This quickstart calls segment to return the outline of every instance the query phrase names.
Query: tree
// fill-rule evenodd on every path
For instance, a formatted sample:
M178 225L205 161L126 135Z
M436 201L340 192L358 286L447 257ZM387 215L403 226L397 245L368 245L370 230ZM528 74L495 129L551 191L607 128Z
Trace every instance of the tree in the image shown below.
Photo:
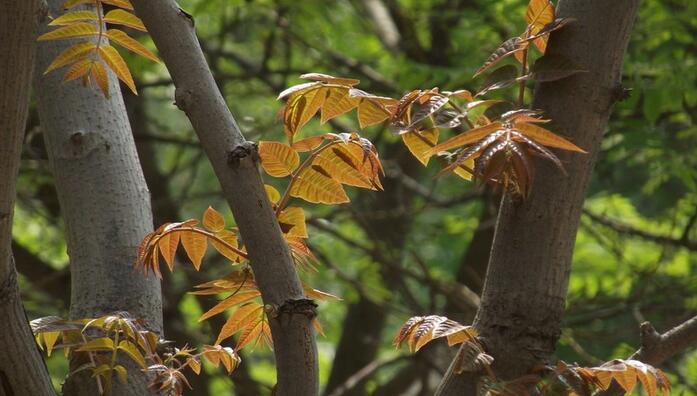
M274 5L273 27L263 43L262 58L258 64L233 50L221 40L204 38L200 47L193 30L193 18L171 1L133 1L136 14L143 19L172 77L176 90L174 95L177 106L186 113L223 190L225 199L231 208L244 245L242 251L237 242L238 233L223 234L225 222L221 214L211 208L204 213L203 228L196 228L193 222L171 223L150 233L152 223L141 172L137 162L124 109L115 82L116 75L129 86L135 86L128 70L120 67L113 53L96 50L99 62L80 57L73 67L74 77L84 76L103 92L73 84L68 88L58 87L59 77L53 75L39 79L39 108L48 154L55 172L59 200L66 222L73 280L71 315L73 319L103 317L96 322L95 332L105 331L106 336L92 340L94 344L82 347L92 357L106 355L103 350L122 357L124 364L130 360L119 353L129 348L116 349L115 345L128 340L118 338L116 334L127 335L128 326L143 332L144 338L132 338L141 349L133 355L161 360L160 364L151 366L149 373L155 380L154 384L177 391L184 387L181 371L173 368L175 358L183 366L199 372L202 357L224 365L230 370L238 364L236 352L216 346L197 354L187 349L170 351L171 357L156 358L154 338L163 333L159 323L161 311L158 305L159 283L153 276L147 278L131 271L129 265L135 258L137 241L147 234L141 249L140 262L159 272L158 248L171 268L179 241L198 272L207 242L234 263L248 257L252 269L236 272L244 278L225 277L236 287L226 290L251 295L260 292L265 306L246 305L262 312L262 321L253 323L260 336L267 335L265 328L267 322L274 339L277 374L276 394L315 394L319 393L317 352L312 328L316 313L314 303L305 296L321 296L299 280L293 257L306 248L303 241L288 248L286 240L293 228L306 223L285 213L288 194L274 199L273 188L264 186L257 169L257 147L245 141L219 90L226 91L226 84L239 78L222 60L232 59L244 72L240 76L259 76L250 85L261 84L277 92L287 85L286 80L295 65L291 42L307 49L316 45L311 36L297 34L298 27L287 22L312 9L302 6ZM489 387L492 392L499 386L511 386L531 373L539 374L538 366L551 360L561 331L569 278L574 241L581 216L584 197L612 104L625 95L619 82L622 59L638 2L596 3L588 4L561 0L558 9L558 17L571 17L577 20L549 21L525 33L533 36L543 30L552 31L547 60L562 55L585 70L584 74L568 68L546 70L532 66L531 75L519 76L515 82L503 79L501 72L490 82L519 86L519 105L526 97L525 79L541 80L540 85L534 90L535 100L533 108L543 110L554 122L552 130L561 132L579 146L589 151L588 155L560 156L569 175L565 177L557 170L544 164L535 165L536 175L532 184L532 171L507 157L503 163L494 150L490 152L497 161L472 164L458 160L448 168L469 170L485 181L504 182L506 191L503 197L481 301L477 294L483 274L483 265L473 271L469 266L472 257L487 257L492 228L482 222L472 243L459 271L458 283L444 281L433 275L431 265L423 261L421 249L414 249L408 234L423 225L422 221L404 214L425 202L436 207L481 198L479 193L444 199L438 195L448 190L432 191L411 177L420 171L402 160L395 160L396 170L389 163L387 180L381 185L373 174L377 168L371 156L373 147L353 135L321 135L327 145L362 146L364 162L371 157L371 169L360 174L365 180L353 182L375 189L382 185L387 191L375 201L368 195L361 195L356 204L353 216L357 225L346 227L345 223L329 224L321 219L309 219L308 225L328 232L332 237L364 255L380 267L378 280L366 283L373 290L367 291L365 282L344 271L341 266L332 265L334 272L353 286L361 300L348 313L341 346L337 351L336 360L326 394L365 394L379 369L393 365L400 366L399 374L375 389L375 394L407 393L416 381L420 381L423 394L433 385L432 368L441 366L449 359L449 352L430 346L413 358L399 357L393 360L373 360L378 355L380 334L385 327L390 326L390 318L384 313L393 311L390 300L378 296L375 285L394 291L408 303L408 310L417 313L437 313L437 296L442 296L448 303L447 311L458 311L460 317L469 318L477 310L474 328L463 327L437 317L440 324L451 326L449 335L458 334L466 338L451 371L459 371L466 353L476 352L473 361L479 362L476 371L465 374L447 374L440 390L441 394L473 393L480 377L495 374L497 380ZM396 1L367 1L350 4L358 9L364 8L377 25L376 31L381 37L382 44L393 54L401 54L417 63L446 67L451 64L456 40L447 36L456 34L457 29L443 29L444 24L456 25L469 8L476 8L461 2L447 2L445 10L457 10L452 15L433 4L429 15L431 43L425 42L420 31L423 27ZM353 99L377 111L378 116L371 116L367 107L359 111L359 125L373 122L373 117L390 117L392 125L399 125L399 109L424 107L434 116L451 96L472 102L467 90L443 94L435 90L404 96L400 103L386 97L362 93L359 99ZM127 366L121 372L113 359L101 372L95 362L91 363L101 382L96 385L86 376L77 380L78 387L113 384L115 392L134 393L127 388L133 385L143 387L145 376L136 368ZM281 157L269 147L287 154L287 146L270 144L267 140L260 147L261 164L270 175L292 173L293 181L306 169L322 174L317 167L336 179L348 184L347 179L312 162L318 152L313 152L307 166L278 161L281 171L268 165ZM689 336L692 325L688 322L662 338L646 329L644 351L670 351L657 353L656 362L693 344ZM335 67L345 68L366 78L370 87L388 91L395 90L398 85L362 62L352 59L337 51L323 49ZM284 112L286 128L297 129L306 122L302 103L305 88L292 88L280 96L289 100ZM50 320L38 323L39 340L50 350L59 332L65 342L68 334L78 334L76 327L68 322ZM140 28L139 21L128 16L129 3L118 0L106 1L104 21L113 24ZM347 92L357 98L353 80L310 74L310 87L334 87L339 92ZM90 130L96 127L90 120L103 110L105 119L112 117L117 121L116 133L107 135L99 129L97 134L72 130L76 124ZM630 231L635 235L675 246L690 246L689 231L694 220L689 220L682 239ZM380 149L382 160L403 157L406 150L383 136ZM591 379L604 368L584 370L580 367L557 365L558 376L584 373ZM402 134L411 151L424 163L435 151L419 152L408 138L421 133L408 127ZM157 139L183 147L197 147L190 140L153 135L149 131L137 139ZM57 53L43 50L57 45L41 44L37 72L42 73ZM150 51L127 40L119 33L112 31L109 36L115 44L128 43L125 47L143 55ZM525 45L540 47L543 36L515 40L516 48L506 55L515 55ZM505 115L503 125L523 123L518 117L535 121L537 113L513 113ZM234 31L239 19L227 20L227 12L222 12L220 32ZM335 251L327 252L324 245L317 250L320 260L330 263L342 253ZM620 372L634 372L637 366L630 363L613 361L610 369ZM345 357L359 351L348 348L352 339L359 339L361 359L352 361ZM124 315L110 313L116 310L126 310L145 320L142 327ZM273 56L277 43L284 43L287 52L282 63ZM536 147L534 142L521 141L555 163L556 156ZM557 147L575 151L583 151L565 140L556 140ZM96 179L91 188L81 190L74 187L78 181ZM597 217L591 217L619 230L627 229L602 216ZM376 318L369 326L361 325L360 318L367 312ZM126 326L110 333L105 324L108 320ZM204 318L222 310L224 302L209 308ZM469 129L486 128L488 120L484 117L481 126L476 118ZM342 121L330 120L332 128L348 131ZM127 372L126 386L110 379ZM334 156L350 164L357 164L344 152ZM543 14L547 1L532 1L529 6L533 9L542 5ZM343 201L345 194L341 196L309 199ZM450 149L458 147L451 140L437 147ZM74 351L73 369L80 367L78 351ZM142 84L152 87L170 83L166 80ZM86 234L94 238L94 246L82 241ZM470 342L473 330L477 331L480 343ZM628 383L620 383L613 390L629 390ZM107 162L97 159L96 152L113 159ZM133 289L125 290L120 281L125 278ZM510 150L522 142L503 142ZM492 218L487 209L481 211L481 219ZM221 291L212 282L207 285L211 292ZM85 109L91 109L81 121L75 121ZM404 268L401 264L410 261L417 269ZM98 3L97 16L101 26L101 3ZM177 278L167 279L168 286L175 286ZM259 291L249 286L248 279L253 280ZM77 157L76 165L70 165L69 157ZM66 21L67 27L84 22ZM72 103L81 103L73 110L67 110ZM292 143L295 131L286 132ZM474 141L464 143L467 148L476 146ZM496 193L488 192L489 200L495 200ZM85 262L81 261L79 251L85 251ZM41 361L35 356L30 362L37 365ZM113 70L116 74L106 74L105 66ZM528 18L532 27L538 17ZM493 365L488 368L489 356L493 356ZM298 120L292 114L294 108L298 109ZM69 381L64 390L69 394L71 387ZM313 145L314 140L307 140L301 144ZM325 216L335 216L330 212L318 212ZM103 276L92 272L95 268L102 271ZM657 373L653 381L664 381ZM588 100L579 103L577 94ZM529 70L524 62L522 68L523 74ZM155 189L168 195L167 188ZM126 223L125 227L104 227ZM234 313L224 326L232 324ZM415 293L414 283L422 287ZM137 301L146 301L151 304L140 305ZM572 74L568 79L552 81ZM177 216L176 207L170 216ZM447 81L448 87L458 85ZM110 184L101 183L108 177ZM76 282L81 273L86 276ZM146 101L135 106L149 105ZM206 294L205 288L196 293ZM455 154L464 155L466 149ZM114 196L122 200L112 202ZM386 95L399 95L398 91ZM94 209L84 211L83 206ZM500 381L513 381L509 385ZM94 215L81 216L82 212ZM208 55L208 65L203 55ZM84 297L94 292L94 297ZM417 343L420 336L412 338ZM301 209L293 213L305 213ZM108 93L108 99L101 98ZM101 27L98 34L101 40Z

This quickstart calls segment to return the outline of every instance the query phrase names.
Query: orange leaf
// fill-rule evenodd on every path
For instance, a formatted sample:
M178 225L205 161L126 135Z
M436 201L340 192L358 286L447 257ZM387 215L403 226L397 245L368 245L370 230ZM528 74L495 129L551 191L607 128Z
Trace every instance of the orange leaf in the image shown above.
M106 98L110 97L109 96L109 78L106 70L103 64L99 62L93 62L91 70L91 75L95 82Z
M106 63L112 71L116 74L118 78L126 84L133 93L137 95L136 87L127 64L115 48L109 45L102 44L98 49L100 56Z
M264 185L268 197L270 202L274 203L275 205L280 200L281 196L278 190L272 186L267 184Z
M191 230L183 230L180 237L182 246L183 246L189 258L197 271L198 271L201 265L202 259L205 254L207 247L207 240L206 236Z
M70 25L76 22L83 21L94 21L98 20L97 14L92 11L75 11L73 12L68 12L52 20L48 25L51 26L59 26Z
M461 146L473 143L478 141L489 134L503 127L500 122L494 122L482 127L471 129L451 138L440 144L430 149L427 153L432 155L442 151L444 151Z
M103 18L104 22L111 24L123 25L131 28L145 32L147 31L142 21L138 17L131 13L122 9L114 9L105 14Z
M205 211L203 215L203 224L206 228L215 233L223 230L225 226L225 221L222 215L217 211L213 208L209 206Z
M327 83L340 85L353 86L361 82L360 80L347 78L336 77L329 75L318 73L308 73L300 76L301 79L324 82Z
M515 123L513 129L518 131L539 143L545 146L583 153L587 153L587 152L574 144L558 135L555 134L548 130L533 124L527 123Z
M330 138L328 134L320 134L322 135L313 136L296 141L290 146L298 152L306 152L311 151L317 148L321 145L323 141Z
M290 191L290 196L301 198L312 203L337 204L349 202L349 199L340 183L330 177L328 173L320 167L316 166L311 166L302 171L295 179Z
M251 323L245 328L239 337L236 344L235 349L239 350L250 344L254 342L253 348L257 344L262 332L263 326L263 322L261 319L260 321Z
M322 125L329 120L345 113L351 110L357 106L359 101L354 98L350 97L348 89L335 89L329 91L328 95L321 109L321 114L320 121Z
M161 63L160 62L159 58L143 45L138 41L131 37L123 31L116 29L109 29L106 33L107 37L113 42L133 52L157 63Z
M526 11L526 20L529 26L529 34L533 35L540 31L546 25L554 21L555 15L554 7L550 0L531 0ZM545 52L548 35L538 38L533 41L536 47L543 53Z
M292 206L283 210L278 217L278 220L281 225L282 232L289 236L303 238L308 238L305 220L305 214L302 208L296 206Z
M244 257L240 256L240 253L229 247L231 246L234 248L238 248L238 239L236 234L232 231L223 229L217 232L215 236L221 239L229 245L229 246L216 240L215 238L210 238L210 241L213 246L219 253L227 258L232 261L237 263L241 261Z
M161 236L158 241L158 247L168 266L171 272L173 270L174 258L179 243L180 237L179 233L175 232L170 232L172 233L167 233Z
M75 79L86 75L90 72L93 62L92 60L88 59L83 59L76 62L68 69L64 75L64 81L70 81Z
M403 142L412 154L425 166L428 164L430 158L433 154L428 151L438 143L439 131L437 128L433 128L423 131L418 131L408 132L401 135Z
M96 47L96 43L89 41L81 42L71 46L63 51L53 60L44 73L45 75L51 71L66 65L85 58L89 52L93 51Z
M42 41L63 39L90 36L95 36L99 34L97 27L94 24L86 22L77 23L59 28L41 35L37 39L38 41Z
M246 291L241 291L228 297L217 304L212 308L201 316L198 320L199 322L205 320L230 308L234 306L248 301L260 296L260 292L257 290L248 290Z
M262 166L269 175L276 177L283 177L292 173L298 166L300 162L300 159L296 151L294 151L289 145L271 141L259 141L259 153Z
M263 306L255 302L251 302L242 306L233 312L221 329L215 344L218 344L223 340L235 334L243 329L251 322L257 321L260 316L264 314Z

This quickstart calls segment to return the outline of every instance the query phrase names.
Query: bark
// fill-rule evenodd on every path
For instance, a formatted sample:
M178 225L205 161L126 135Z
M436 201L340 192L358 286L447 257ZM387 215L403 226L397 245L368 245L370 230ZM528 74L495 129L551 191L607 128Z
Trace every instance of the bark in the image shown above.
M210 72L195 34L192 17L179 8L173 0L137 0L132 2L139 17L144 21L169 70L176 88L176 103L188 116L221 184L224 195L230 206L250 256L250 261L265 304L280 315L269 315L274 344L277 369L277 396L294 395L312 396L318 393L317 351L311 322L315 314L315 304L305 297L289 251L267 197L258 169L258 156L255 145L245 141Z
M474 323L488 351L495 359L493 369L500 379L513 379L527 373L537 364L546 362L553 352L559 336L567 289L574 242L586 189L612 106L618 95L622 63L630 33L640 0L605 1L601 0L561 0L558 9L558 16L575 17L577 21L551 36L548 53L564 55L589 71L564 80L539 84L532 108L545 110L545 117L554 119L554 129L590 152L585 156L560 152L560 157L567 166L568 177L546 163L537 162L538 169L531 196L527 201L519 202L506 195L502 201L480 308ZM454 375L450 371L444 378L437 395L475 394L474 384L476 380L467 375Z
M21 301L11 246L12 222L21 151L29 105L32 73L36 50L35 41L40 8L38 1L23 1L1 0L0 5L0 61L0 182L0 248L0 332L0 396L27 395L55 395L44 361L36 345Z
M159 280L152 276L148 278L133 270L138 245L143 236L152 230L152 218L149 193L140 167L123 100L115 76L110 72L110 98L106 98L94 87L84 87L77 81L63 83L61 73L42 74L50 62L62 51L74 43L64 40L44 42L39 45L36 80L39 113L51 168L54 174L61 211L65 215L66 235L71 271L71 318L91 318L115 311L126 311L143 320L150 330L160 332L162 328L162 307ZM116 380L113 395L128 395L147 394L148 379L139 369L129 370L129 383L123 386ZM69 395L96 395L95 381L88 374L68 377L63 392ZM63 0L50 0L52 16L60 16Z

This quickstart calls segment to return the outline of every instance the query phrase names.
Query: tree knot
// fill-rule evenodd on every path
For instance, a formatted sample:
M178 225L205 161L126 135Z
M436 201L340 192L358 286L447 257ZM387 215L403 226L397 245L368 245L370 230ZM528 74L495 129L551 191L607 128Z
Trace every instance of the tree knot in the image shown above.
M618 81L612 89L611 95L611 99L613 103L617 102L621 102L630 98L632 92L632 88L626 88Z
M234 148L229 152L227 160L228 164L231 168L237 168L241 167L244 161L252 166L256 166L257 161L259 160L258 147L256 143L249 141L245 141Z
M309 320L313 320L317 315L317 309L318 305L311 299L302 298L300 299L287 299L282 305L278 306L275 305L269 308L267 306L267 313L274 318L278 318L286 314L290 317L297 314L306 316Z
M191 90L182 88L175 88L175 100L174 104L182 111L186 112L192 102L193 104L193 93Z

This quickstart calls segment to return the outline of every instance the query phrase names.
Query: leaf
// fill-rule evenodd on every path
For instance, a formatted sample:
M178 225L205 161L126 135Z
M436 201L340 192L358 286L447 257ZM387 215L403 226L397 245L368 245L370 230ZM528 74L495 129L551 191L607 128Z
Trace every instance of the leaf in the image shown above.
M261 160L262 167L270 176L279 177L283 177L291 174L299 165L300 159L296 151L294 151L289 145L271 141L259 141L259 150L258 150Z
M322 125L329 120L345 113L353 109L360 103L358 99L350 97L348 89L337 89L335 90L330 90L321 109L321 114L320 121Z
M63 51L53 60L44 73L45 74L71 63L85 58L87 54L96 49L96 43L89 41L81 42L73 45Z
M99 55L120 80L124 82L135 95L137 95L137 91L133 79L126 63L116 49L109 45L102 44L98 49Z
M191 230L186 230L181 232L181 243L185 250L195 269L198 271L200 268L202 260L207 248L207 240L206 236Z
M86 4L94 4L94 0L66 0L63 5L64 9L69 9L79 5Z
M180 239L179 233L168 233L161 236L157 242L160 252L164 258L166 263L171 271L173 270L174 259L176 252Z
M264 314L262 305L254 302L251 302L242 306L233 312L221 329L215 344L218 344L223 340L231 336L244 329L248 324L258 320L259 317Z
M105 14L103 18L104 22L111 24L123 25L131 28L145 32L147 31L140 18L129 12L122 9L114 9Z
M43 34L37 38L37 41L55 40L80 37L95 36L99 34L97 27L93 23L83 22L81 23L77 23L62 27L52 31Z
M128 375L127 371L125 367L121 365L115 365L114 367L114 371L115 371L121 383L126 384L128 380Z
M495 70L486 78L482 84L482 87L476 96L481 96L493 90L502 89L507 87L515 83L518 71L515 65L505 65Z
M323 328L321 324L317 318L314 318L312 322L313 327L317 333L318 333L323 337L325 337L325 334Z
M324 82L326 83L333 84L349 86L353 86L358 84L361 80L346 78L336 77L329 75L318 73L308 73L300 76L301 79Z
M476 337L476 331L470 326L464 326L443 316L432 315L428 316L419 316L410 318L400 329L393 340L393 344L398 348L402 343L406 341L411 351L416 352L429 342L435 339L443 337L447 337L456 333L466 330L465 335L470 335L469 339Z
M545 146L583 153L587 153L587 152L574 144L558 135L555 134L548 130L533 124L527 123L517 123L514 124L514 129L539 143Z
M321 168L333 179L340 183L358 187L376 190L378 189L372 179L374 174L371 169L365 169L364 165L366 162L370 163L364 156L362 149L357 145L350 143L338 143L324 149L313 161L313 165Z
M437 144L439 132L438 128L434 128L423 131L418 131L408 132L401 135L403 142L415 158L421 162L424 166L428 165L430 159L433 154L428 151Z
M283 113L284 131L291 143L295 135L315 114L322 106L329 93L333 89L346 89L339 86L328 86L316 81L315 83L301 84L300 86L292 87L281 93L278 98L282 98L286 95L290 95L286 104L283 109ZM290 90L301 86L302 90L290 91Z
M530 0L526 13L526 21L528 25L529 34L534 35L542 29L548 24L554 21L555 17L555 12L554 7L550 0ZM544 54L545 53L548 36L535 39L534 42L535 46Z
M138 41L131 37L123 31L116 29L107 29L106 35L111 41L121 46L122 47L157 63L161 63L158 57L142 44Z
M296 141L291 145L292 149L298 152L306 152L314 150L320 146L324 140L331 138L326 134L321 134Z
M263 327L263 320L258 320L260 321L253 322L247 325L247 326L240 335L237 341L235 348L236 350L240 350L254 342L255 347L261 334Z
M52 20L48 25L51 26L59 26L70 25L76 22L83 21L95 21L99 19L96 13L92 11L75 11L73 12L68 12Z
M303 238L308 238L305 220L305 214L302 208L296 206L286 207L279 215L278 218L283 233L289 236Z
M89 73L92 67L93 61L89 59L83 59L76 62L65 72L64 77L64 81L70 81L86 75Z
M107 337L103 337L99 338L90 340L75 350L80 352L89 351L112 351L116 348L112 339Z
M257 290L247 290L238 292L224 299L202 315L198 320L200 322L220 313L221 313L230 308L256 298L260 296L260 292Z
M125 353L136 363L142 368L147 368L147 363L146 365L145 359L143 355L135 344L127 340L123 340L119 342L117 349Z
M203 225L209 230L215 233L223 230L225 226L225 221L222 215L217 211L213 208L209 206L205 211L203 215Z
M93 62L91 69L91 75L93 79L99 88L106 98L109 98L109 78L106 70L103 64L99 62Z
M390 108L391 108L397 105L398 101L391 98L371 95L364 91L353 88L352 87L349 91L349 96L359 99L358 108L358 115L359 125L361 129L382 122L391 116Z
M431 155L454 148L473 143L478 141L493 132L499 130L504 126L499 122L494 122L485 126L468 130L461 134L453 137L438 145L430 149L427 153Z
M509 56L525 49L526 45L520 37L513 37L504 42L493 52L485 62L475 73L473 77L477 77L490 68L502 60Z
M311 299L320 300L328 300L330 299L341 300L341 298L333 294L322 291L315 289L308 285L303 284L303 288L305 296Z
M52 350L57 340L61 333L62 332L43 332L45 333L41 333L46 349L47 356L50 357L51 355Z
M187 364L196 375L200 374L201 370L201 363L195 358L190 358L186 360Z
M524 80L532 80L540 82L546 82L559 80L581 72L586 72L581 67L569 59L561 55L557 55L545 54L545 55L537 59L528 75L521 77Z
M412 121L408 129L412 129L420 122L440 109L450 100L447 96L437 95L433 95L428 99L426 103L420 106L414 113L412 117Z
M290 196L301 198L312 203L337 204L349 202L349 199L340 183L330 177L328 173L320 167L312 166L305 169L296 176L290 190Z
M281 197L281 196L278 190L272 186L267 184L264 185L264 186L268 197L270 202L274 203L272 204L277 204Z
M215 234L216 237L221 239L228 244L227 245L219 241L214 238L210 238L210 241L213 246L219 253L233 262L238 263L242 261L246 257L240 256L240 250L234 250L238 248L238 239L237 234L229 230L221 230Z
M133 7L129 0L101 0L102 3L111 5L129 10L133 10Z

